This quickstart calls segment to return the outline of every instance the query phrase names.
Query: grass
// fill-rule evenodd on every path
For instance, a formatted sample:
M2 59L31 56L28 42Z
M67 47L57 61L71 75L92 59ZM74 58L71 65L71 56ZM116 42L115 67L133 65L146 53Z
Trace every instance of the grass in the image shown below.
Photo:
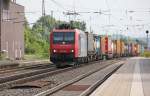
M49 59L49 58L48 54L25 54L24 59L27 60L38 60L36 59L40 60Z
M150 51L146 51L140 56L145 57L150 57Z

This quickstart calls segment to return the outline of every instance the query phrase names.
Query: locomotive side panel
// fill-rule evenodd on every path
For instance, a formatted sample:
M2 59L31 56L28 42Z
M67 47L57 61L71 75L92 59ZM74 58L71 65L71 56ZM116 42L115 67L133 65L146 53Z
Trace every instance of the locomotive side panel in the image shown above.
M80 30L78 37L79 38L78 41L78 46L76 50L78 50L78 57L87 57L87 38L85 32L81 31Z

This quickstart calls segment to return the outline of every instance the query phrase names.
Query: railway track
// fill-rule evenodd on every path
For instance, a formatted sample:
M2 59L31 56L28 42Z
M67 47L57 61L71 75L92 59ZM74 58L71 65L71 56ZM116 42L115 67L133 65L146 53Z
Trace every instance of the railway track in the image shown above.
M52 64L37 64L37 65L23 66L19 67L19 66L12 68L2 69L0 70L0 74L2 74L14 72L18 71L31 69L42 68L46 67L55 66Z
M62 93L58 94L56 93L59 92L71 85L75 84L75 83L80 81L85 78L86 78L95 73L101 70L106 68L107 67L111 65L105 65L93 71L91 71L87 73L81 75L69 81L63 83L51 89L47 90L33 96L49 96L53 95L54 96L59 96L57 95L61 96L65 96L65 94L59 95ZM98 87L95 87L101 84L108 78L117 70L121 67L124 62L119 62L116 66L112 68L112 70L105 75L104 78L96 82L93 86L89 87L89 89L82 93L80 96L88 96L93 90L94 92L94 89ZM74 96L72 94L68 95L67 93L67 96L72 96L70 95Z
M52 71L57 69L54 67L49 67L51 68L42 69L29 72L22 73L20 74L12 75L4 77L1 77L0 80L0 90L2 90L6 88L9 88L17 84L19 84L34 80L44 76L46 75L44 74Z
M39 64L37 65L23 66L20 67L18 66L12 68L0 69L0 75L2 74L15 72L19 71L28 70L29 68L29 70L41 68L49 67L53 66L52 67L56 65L52 64ZM120 60L122 59L118 59L116 60ZM100 61L100 62L104 62L102 61ZM95 62L97 62L96 60ZM1 77L2 76L0 76L0 77ZM99 62L99 61L98 61L98 62Z
M21 74L14 75L0 78L0 90L4 90L4 89L12 87L18 84L20 84L32 81L43 78L47 76L56 74L67 71L74 69L74 67L69 67L62 69L56 69L54 66L53 68L49 68L36 71L30 72L25 73ZM79 66L76 66L76 68L79 67ZM81 66L83 65L79 65Z
M20 67L20 69L16 69L4 71L5 72L1 75L0 82L0 88L2 89L11 87L15 84L19 84L24 83L37 79L45 77L48 75L51 75L67 71L74 69L74 67L72 67L61 69L56 69L53 67L54 68L49 68L43 69L39 67L44 67L40 65L37 66L32 66ZM32 72L27 72L21 73L19 72L23 71L27 71L27 69L31 69L30 71ZM31 71L34 70L31 68L40 68L40 70ZM15 71L15 74L16 72L17 70L17 73L18 73L20 74L17 74L14 75L12 72ZM76 66L76 68L82 66L84 65L78 65L80 66ZM7 74L4 74L5 73Z
M33 73L21 74L17 76L18 75L14 76L5 78L1 79L0 80L1 84L0 82L0 94L3 94L3 91L5 95L6 94L5 91L7 91L12 88L17 88L18 85L18 88L22 88L22 86L24 86L24 83L26 87L26 83L30 82L28 83L33 84L31 83L35 82L39 80L43 80L47 78L47 79L50 78L57 78L57 75L60 79L61 78L63 77L59 77L59 74L71 74L74 76L79 76L75 73L77 72L78 73L81 71L72 72L76 75L74 75L72 73L68 73L73 71L71 70L81 70L85 73L83 70L84 68L90 66L94 66L92 67L97 66L108 65L113 64L122 60L118 60L114 59L116 60L102 61L101 62L99 61L93 62L85 65L85 64L80 65L75 67L76 68L72 67L68 67L63 69L55 69L51 68L47 69L43 69L43 71L42 73L39 69L38 73L37 71ZM35 89L38 90L37 93L41 92L42 89L42 91L47 89L48 88L52 88L62 83L64 82L62 82L58 83L57 81L57 83L50 87L51 84L46 85L39 87L38 86L37 82L36 84L37 88L41 88L39 89ZM12 94L16 93L14 92L10 95L13 96ZM98 65L101 63L103 65ZM66 79L65 81L67 80L68 82L68 79L64 78ZM44 82L39 82L40 84ZM32 91L34 90L34 88L32 89L31 87ZM74 78L75 77L70 77L70 78ZM34 94L35 95L36 91L35 93L33 92ZM86 70L88 71L90 69ZM14 89L13 89L14 91L16 90ZM28 96L27 93L26 96ZM20 89L23 90L25 89ZM29 96L31 96L30 94ZM96 64L97 63L99 64Z

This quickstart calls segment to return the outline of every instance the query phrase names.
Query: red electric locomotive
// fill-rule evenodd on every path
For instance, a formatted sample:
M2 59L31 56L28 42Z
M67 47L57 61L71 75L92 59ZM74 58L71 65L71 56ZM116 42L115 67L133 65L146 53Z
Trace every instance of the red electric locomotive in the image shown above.
M51 32L50 37L50 60L55 64L56 64L57 67L59 67L63 66L67 64L71 64L70 62L72 62L72 64L76 64L79 62L87 62L87 42L86 33L80 30L76 29L55 29Z

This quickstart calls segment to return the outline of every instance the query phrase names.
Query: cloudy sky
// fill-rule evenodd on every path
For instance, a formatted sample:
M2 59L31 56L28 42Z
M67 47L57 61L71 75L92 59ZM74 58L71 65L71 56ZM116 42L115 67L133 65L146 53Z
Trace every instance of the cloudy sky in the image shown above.
M150 30L150 8L149 3L150 5L150 0L45 0L45 4L46 12L47 15L50 15L52 10L55 11L53 15L56 19L60 20L64 20L68 21L69 20L69 16L64 15L63 12L68 12L66 11L70 10L78 12L90 12L92 13L80 13L80 15L76 16L71 16L70 19L74 19L80 21L85 21L87 24L87 30L90 31L90 25L95 34L96 33L101 34L113 34L118 33L130 36L139 37L144 37L145 35L145 30ZM32 23L36 22L36 21L42 14L42 7L41 9L42 3L41 5L42 0L17 0L17 4L18 3L25 6L26 16L27 17L29 22ZM102 14L94 13L93 12L102 12Z

